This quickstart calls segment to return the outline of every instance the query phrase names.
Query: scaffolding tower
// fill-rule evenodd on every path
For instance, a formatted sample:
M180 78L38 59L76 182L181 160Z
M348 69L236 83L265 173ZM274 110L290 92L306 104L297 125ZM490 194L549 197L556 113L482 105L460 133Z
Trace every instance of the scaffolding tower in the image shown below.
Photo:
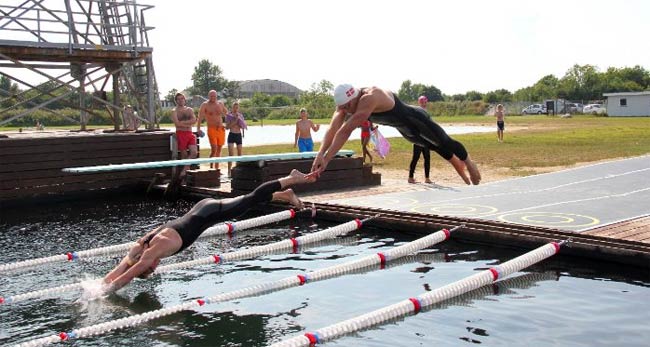
M136 0L125 1L109 0L3 0L0 6L0 76L26 88L7 90L0 86L0 105L12 104L6 107L0 106L0 126L39 110L43 110L72 120L80 125L80 130L85 131L90 116L97 115L97 109L105 109L112 118L115 130L119 130L123 120L123 109L126 104L134 104L138 111L137 118L149 129L158 128L156 110L160 106L152 59L152 48L149 44L148 33L153 27L146 26L144 13L155 6L138 4ZM77 118L72 119L47 106L56 101L80 112ZM109 101L105 89L111 81L113 99Z

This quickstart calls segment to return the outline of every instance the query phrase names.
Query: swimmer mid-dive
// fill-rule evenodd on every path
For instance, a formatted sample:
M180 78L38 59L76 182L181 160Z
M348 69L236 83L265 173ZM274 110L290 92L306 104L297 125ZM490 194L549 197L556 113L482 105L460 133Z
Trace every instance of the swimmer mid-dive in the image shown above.
M452 165L466 184L479 184L481 176L476 164L472 161L464 146L459 142L451 138L440 126L430 119L423 109L405 104L392 92L375 87L357 89L347 83L336 87L334 93L334 97L337 108L322 142L319 152L312 165L312 172L319 174L323 172L331 160L348 139L353 130L361 125L364 121L369 120L374 123L395 127L407 140L437 153ZM468 178L464 168L470 173Z
M243 214L255 204L279 200L288 202L298 208L302 208L303 204L293 191L287 187L298 184L315 182L314 176L304 174L294 169L288 176L264 183L258 187L251 193L234 198L220 200L209 198L201 200L184 216L169 222L150 232L138 240L121 262L109 273L105 276L103 281L105 294L118 290L130 282L136 277L145 278L155 271L161 259L179 253L191 245L209 227L219 222L234 218Z

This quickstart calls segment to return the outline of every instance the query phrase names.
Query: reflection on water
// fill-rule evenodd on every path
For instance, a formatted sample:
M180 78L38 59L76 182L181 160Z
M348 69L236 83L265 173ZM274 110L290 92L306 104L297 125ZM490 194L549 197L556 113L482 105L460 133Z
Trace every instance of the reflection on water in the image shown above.
M523 341L535 341L534 345L582 345L586 346L611 345L644 346L650 337L646 322L650 311L650 280L647 272L568 258L555 257L504 280L434 306L422 313L326 344L334 346L393 346L432 345L455 346L465 343L496 345L521 345ZM204 306L195 311L183 311L142 325L75 342L74 346L264 346L287 337L335 323L451 283L495 264L514 258L524 252L454 242L453 238L435 247L392 264L383 270L371 267L348 275L251 298ZM105 299L76 303L80 293L70 293L61 297L25 302L19 305L0 305L0 345L7 345L177 304L187 300L211 296L329 266L387 249L411 240L413 236L387 230L365 229L356 234L303 249L298 253L275 254L241 262L176 271L135 283ZM0 218L0 263L6 263L24 257L36 257L123 242L134 239L159 221L183 214L193 203L185 201L169 202L123 196L95 202L83 201L39 207L36 214L34 209L2 210ZM72 264L48 265L21 273L0 276L0 297L102 276L116 263L116 258ZM216 237L198 243L172 261L185 260L281 240L332 226L322 221L313 229L313 222L296 220L242 233L231 239Z

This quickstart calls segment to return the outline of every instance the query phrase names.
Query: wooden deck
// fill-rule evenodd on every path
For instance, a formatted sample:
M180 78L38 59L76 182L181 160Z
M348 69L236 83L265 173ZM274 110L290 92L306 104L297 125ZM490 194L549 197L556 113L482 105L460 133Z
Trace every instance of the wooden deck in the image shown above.
M642 217L616 223L593 229L584 232L581 234L605 237L619 240L636 241L650 244L650 216Z
M126 133L79 132L58 131L46 132L2 133L8 137L0 139L0 203L4 201L98 189L114 188L137 184L140 180L152 178L155 173L167 171L163 169L138 170L104 173L84 174L63 173L61 169L68 167L125 163L146 161L169 160L171 156L169 144L170 132Z

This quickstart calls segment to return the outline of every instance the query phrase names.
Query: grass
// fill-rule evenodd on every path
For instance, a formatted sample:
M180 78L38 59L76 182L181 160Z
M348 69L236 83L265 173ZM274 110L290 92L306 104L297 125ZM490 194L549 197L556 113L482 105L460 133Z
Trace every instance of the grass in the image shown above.
M453 137L463 143L472 157L479 165L509 169L510 174L524 176L536 173L537 169L548 167L573 165L577 163L650 154L650 117L604 117L583 115L566 118L543 116L511 116L506 118L505 143L496 142L496 132L490 133L457 135ZM385 160L376 159L374 163L379 168L403 170L409 166L413 145L401 138L390 138L391 152ZM435 121L442 125L484 125L496 128L494 118L481 116L455 116L451 117L436 117ZM291 144L244 147L244 154L260 154L290 152L295 150ZM296 120L286 119L284 120L265 120L264 125L294 125ZM361 153L360 140L354 139L347 142L344 148L354 150L357 154ZM432 155L432 166L439 168L448 167L447 163L437 156ZM200 152L202 157L209 156L209 149L205 148ZM319 123L329 123L327 119L314 120ZM15 128L0 128L0 130L18 130ZM250 122L253 127L261 122ZM64 129L79 129L73 126ZM162 126L172 128L171 124Z
M580 116L567 119L543 116L510 117L506 119L506 129L503 143L496 142L496 127L492 118L469 116L466 117L455 117L435 118L441 125L452 124L480 125L495 126L495 133L455 135L454 138L464 144L471 156L479 165L504 168L508 169L512 175L525 176L537 173L536 169L548 167L572 165L578 163L650 154L650 117L625 118L609 117ZM412 144L401 138L390 138L391 152L385 160L376 159L374 165L380 168L402 170L409 166L412 150ZM263 154L295 151L291 144L244 147L244 154ZM354 139L347 142L343 149L350 149L360 154L360 140ZM432 155L432 166L445 169L449 165L437 155ZM209 150L203 149L201 156L209 156Z

